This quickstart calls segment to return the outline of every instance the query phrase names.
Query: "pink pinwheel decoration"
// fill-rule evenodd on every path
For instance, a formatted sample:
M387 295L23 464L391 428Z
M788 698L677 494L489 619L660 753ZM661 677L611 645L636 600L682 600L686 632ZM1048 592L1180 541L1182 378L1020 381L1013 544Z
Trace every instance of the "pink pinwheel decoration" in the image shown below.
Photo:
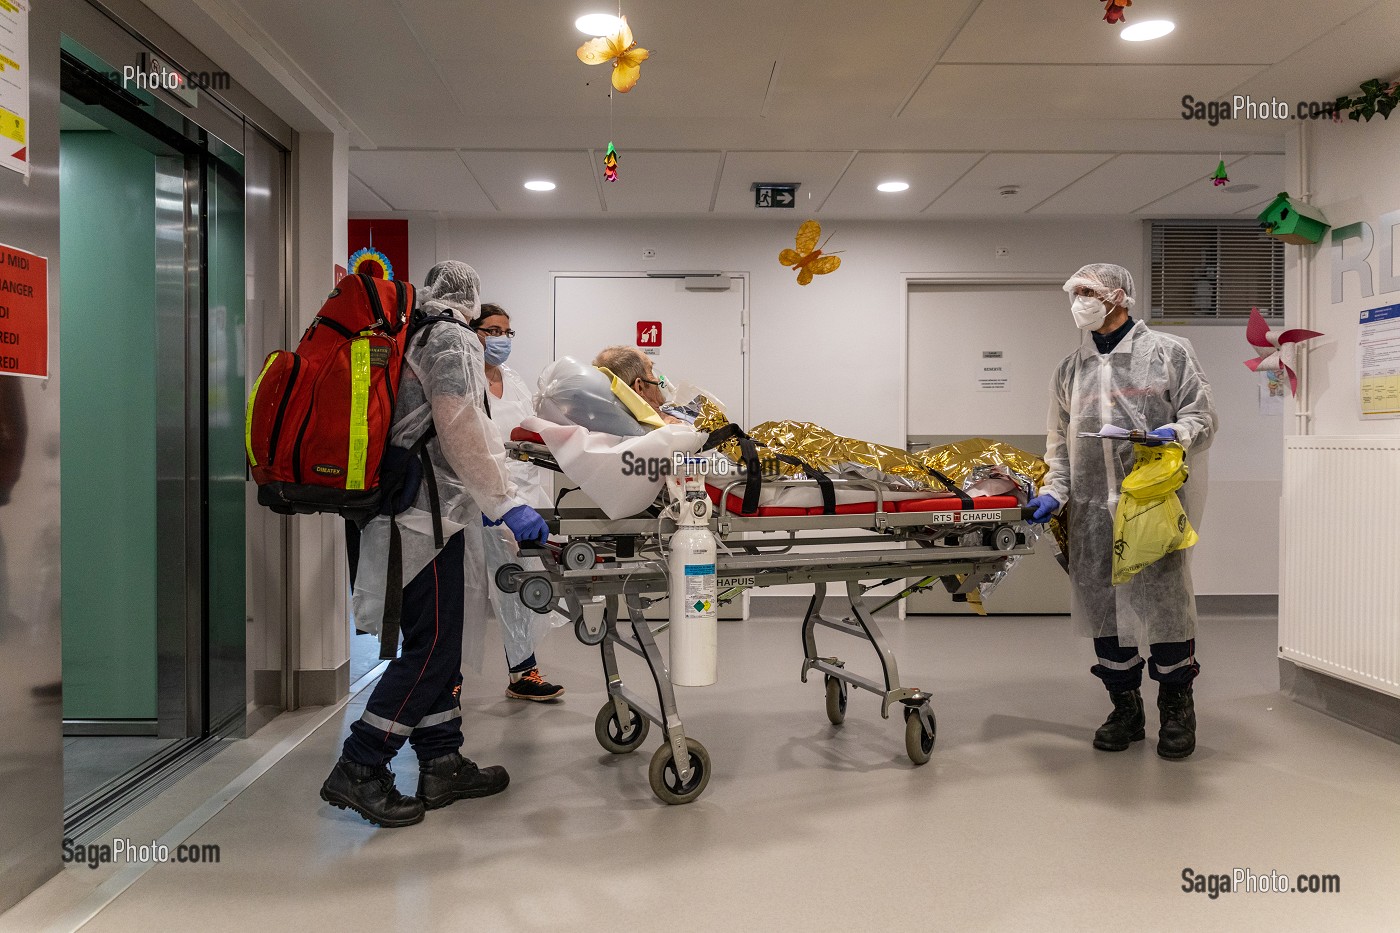
M1246 336L1249 343L1256 348L1257 357L1243 362L1251 371L1284 371L1288 376L1292 393L1296 398L1297 386L1297 377L1293 367L1296 363L1298 346L1307 340L1323 336L1320 332L1298 328L1277 332L1270 328L1258 309L1253 308L1246 330Z

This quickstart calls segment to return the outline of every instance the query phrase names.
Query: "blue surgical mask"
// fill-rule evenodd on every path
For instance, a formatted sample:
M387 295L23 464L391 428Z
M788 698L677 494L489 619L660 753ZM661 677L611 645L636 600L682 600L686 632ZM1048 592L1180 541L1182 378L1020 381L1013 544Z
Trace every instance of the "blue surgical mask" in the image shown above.
M511 351L512 338L505 336L488 336L485 341L484 354L485 362L490 365L498 366L505 362Z

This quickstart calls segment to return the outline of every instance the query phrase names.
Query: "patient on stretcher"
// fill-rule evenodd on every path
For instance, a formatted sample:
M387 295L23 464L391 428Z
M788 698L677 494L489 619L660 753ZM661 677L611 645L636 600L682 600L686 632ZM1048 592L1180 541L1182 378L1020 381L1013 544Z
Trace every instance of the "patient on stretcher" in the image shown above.
M536 404L541 419L523 424L522 437L540 438L555 457L561 470L614 519L643 512L662 490L657 470L635 469L659 460L669 465L678 456L703 460L692 469L706 473L710 498L733 514L852 514L886 511L976 508L978 498L988 497L987 508L1005 508L1027 502L1047 468L1041 459L996 441L976 439L912 454L899 449L837 435L817 425L792 421L766 422L745 433L730 422L719 402L697 389L682 390L665 400L646 358L632 347L613 347L600 354L598 360L624 369L621 376L609 366L587 366L565 356L542 372ZM749 478L757 470L763 479L807 480L799 483L762 483ZM683 416L662 422L662 409Z

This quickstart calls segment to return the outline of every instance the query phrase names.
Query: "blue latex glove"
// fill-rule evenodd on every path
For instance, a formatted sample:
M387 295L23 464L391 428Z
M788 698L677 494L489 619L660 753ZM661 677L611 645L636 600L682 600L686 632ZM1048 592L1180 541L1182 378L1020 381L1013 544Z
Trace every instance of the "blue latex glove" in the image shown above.
M503 523L501 519L495 520L491 520L484 514L482 514L482 525L485 527L493 527L498 526Z
M1054 496L1047 494L1042 494L1032 499L1027 503L1027 507L1035 510L1030 521L1043 524L1047 523L1052 515L1061 508L1061 504Z
M524 544L535 541L542 542L547 539L549 531L544 519L532 508L526 505L520 505L507 512L502 519L520 544Z
M1143 441L1144 445L1149 446L1159 446L1165 443L1177 441L1177 436L1174 429L1164 427L1147 432L1147 439Z

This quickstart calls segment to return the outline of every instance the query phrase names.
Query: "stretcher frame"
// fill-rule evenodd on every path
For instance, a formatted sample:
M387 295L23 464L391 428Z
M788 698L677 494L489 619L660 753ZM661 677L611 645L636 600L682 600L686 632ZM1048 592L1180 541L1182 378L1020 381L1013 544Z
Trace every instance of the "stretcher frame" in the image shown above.
M849 690L858 688L879 696L882 719L896 703L903 706L906 753L917 766L929 761L936 736L936 719L928 692L902 684L895 655L874 618L875 612L909 594L941 584L958 600L1034 549L1019 526L1030 516L1024 507L923 512L884 512L883 487L864 480L832 480L839 486L864 488L875 494L875 511L862 514L751 516L728 511L729 494L743 479L727 484L710 520L719 547L716 562L718 601L725 605L748 589L787 584L813 584L814 592L802 621L802 682L815 670L824 678L827 717L835 726L844 721ZM712 773L707 750L684 730L668 668L655 638L670 622L653 625L642 615L647 605L670 592L664 541L676 526L660 514L612 520L599 510L557 507L547 521L552 535L567 537L568 544L521 549L521 555L540 557L544 569L528 571L513 563L498 569L495 584L536 612L559 611L572 621L580 642L599 647L608 696L595 721L595 737L607 751L622 755L641 747L652 723L664 730L665 740L653 757L648 777L654 793L667 804L688 804L702 793ZM879 677L852 672L839 656L818 653L817 628L842 633L870 645L880 665ZM645 661L655 686L656 704L624 683L617 659L618 647ZM559 471L544 445L514 441L506 446L511 456ZM831 583L844 583L850 614L838 619L825 615ZM863 595L870 589L900 580L915 580L878 607L868 606ZM799 553L798 546L845 545L845 552ZM783 479L765 482L780 487L816 486L813 480ZM855 535L797 537L798 532L863 532Z

